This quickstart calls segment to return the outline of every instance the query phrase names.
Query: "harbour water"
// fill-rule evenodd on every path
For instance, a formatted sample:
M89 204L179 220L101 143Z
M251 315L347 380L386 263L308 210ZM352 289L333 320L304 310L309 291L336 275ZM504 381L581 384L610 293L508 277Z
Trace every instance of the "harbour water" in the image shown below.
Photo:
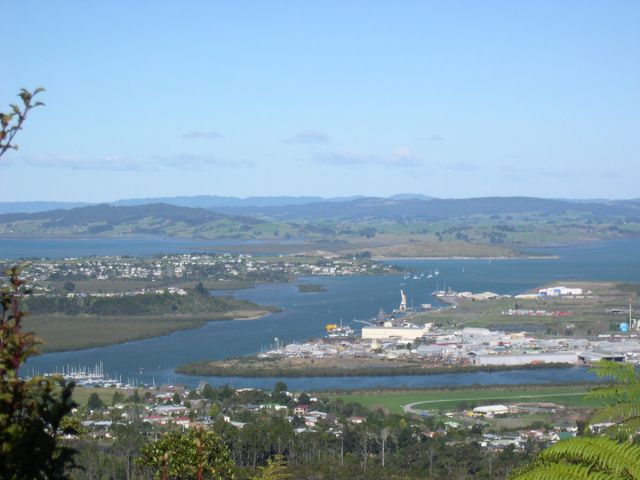
M61 365L93 365L102 361L107 371L144 383L197 383L200 378L176 375L173 370L181 364L204 359L215 359L255 353L279 340L284 342L301 341L321 334L326 323L342 322L356 326L352 319L366 319L374 316L381 307L388 311L398 306L400 287L407 292L410 304L437 303L430 293L446 284L457 290L484 291L489 290L504 294L516 294L552 281L601 280L640 281L640 241L635 239L571 247L544 249L544 253L558 258L494 260L395 260L390 262L421 272L440 272L431 278L406 279L401 275L378 277L324 277L302 278L297 281L319 283L327 289L323 292L300 293L295 284L269 284L231 293L239 298L281 307L283 311L252 321L211 322L200 329L176 332L162 337L85 350L47 354L28 360L27 369L43 372L50 371ZM513 383L552 383L588 380L592 377L585 368L560 370L538 370L426 376L323 378L306 378L286 379L291 386L300 385L307 389L329 389L384 386L401 387ZM279 379L210 378L211 384L232 383L238 386L270 386Z
M190 253L206 251L213 252L223 252L236 245L255 245L269 243L259 240L248 240L240 241L236 239L216 240L194 240L160 237L96 238L30 238L0 237L0 259L65 258L74 258L86 256L149 256L163 254ZM292 244L300 243L296 238L279 242Z

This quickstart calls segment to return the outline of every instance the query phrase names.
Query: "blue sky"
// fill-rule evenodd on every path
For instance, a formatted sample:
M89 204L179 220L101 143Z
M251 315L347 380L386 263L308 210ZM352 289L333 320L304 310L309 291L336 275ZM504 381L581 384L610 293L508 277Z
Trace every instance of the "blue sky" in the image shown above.
M36 2L28 0L3 4L3 72L0 78L0 110L4 109L21 87L45 86L45 108L34 111L18 141L21 149L0 159L0 201L36 200L103 201L135 197L185 195L388 195L404 191L444 197L500 195L588 198L640 198L637 187L640 176L640 1L334 1L314 2L270 1Z

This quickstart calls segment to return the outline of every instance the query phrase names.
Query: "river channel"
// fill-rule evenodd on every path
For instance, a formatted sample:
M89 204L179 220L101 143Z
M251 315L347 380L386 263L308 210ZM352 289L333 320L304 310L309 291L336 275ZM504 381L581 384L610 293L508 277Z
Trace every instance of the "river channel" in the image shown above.
M593 280L615 280L640 282L640 240L623 240L572 247L538 249L533 253L544 253L555 257L537 259L479 260L475 259L441 260L394 260L388 262L411 268L418 278L395 275L375 277L302 277L296 282L319 283L327 289L323 292L299 293L296 284L270 284L229 293L239 298L282 308L282 312L271 314L258 320L211 322L199 329L175 332L165 336L104 347L75 351L46 354L29 360L27 367L28 371L48 372L64 365L92 365L102 361L106 370L126 380L148 383L197 383L201 378L178 375L173 372L176 367L185 363L205 359L218 359L233 356L253 354L278 342L301 341L322 335L324 325L341 321L358 327L354 320L364 320L373 317L381 307L387 311L398 306L400 288L407 292L410 304L437 303L430 293L446 284L457 290L484 291L489 290L503 294L516 294L552 281ZM368 377L335 378L331 377L285 379L292 388L317 389L370 388L381 386L393 388L456 385L578 382L594 379L585 368L556 369L418 376ZM212 384L230 383L236 386L252 386L269 388L279 379L227 378L206 378ZM170 242L159 245L166 251L170 251Z

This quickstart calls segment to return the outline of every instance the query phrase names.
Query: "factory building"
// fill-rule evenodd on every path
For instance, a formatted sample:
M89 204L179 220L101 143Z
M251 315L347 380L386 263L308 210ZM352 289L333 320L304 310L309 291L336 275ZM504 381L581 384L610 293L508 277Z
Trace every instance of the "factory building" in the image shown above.
M368 326L362 328L362 339L374 339L378 340L383 339L397 339L413 341L423 336L429 332L432 326L430 322L421 327L413 326L390 327L384 326L380 327L376 326Z
M543 353L521 354L502 354L502 355L471 352L469 354L472 364L480 366L489 365L499 365L503 366L512 365L520 365L554 363L576 364L578 361L578 352L555 352Z
M538 290L538 296L548 296L552 297L565 296L576 296L583 295L583 291L582 288L572 288L561 286L551 287Z
M488 405L477 407L472 410L475 415L487 416L502 415L509 413L509 407L505 405Z

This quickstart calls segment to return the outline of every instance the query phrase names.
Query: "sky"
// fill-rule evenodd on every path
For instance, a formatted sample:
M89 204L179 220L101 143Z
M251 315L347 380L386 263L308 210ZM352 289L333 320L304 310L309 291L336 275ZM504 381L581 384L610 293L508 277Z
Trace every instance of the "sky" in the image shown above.
M47 106L33 111L16 141L20 149L0 157L0 202L46 200L99 202L127 198L185 195L226 195L242 197L261 195L386 196L405 191L446 198L519 195L559 198L637 198L640 175L640 2L635 0L425 1L160 1L23 1L2 4L3 34L0 110L5 112L20 88L46 87L40 98Z

